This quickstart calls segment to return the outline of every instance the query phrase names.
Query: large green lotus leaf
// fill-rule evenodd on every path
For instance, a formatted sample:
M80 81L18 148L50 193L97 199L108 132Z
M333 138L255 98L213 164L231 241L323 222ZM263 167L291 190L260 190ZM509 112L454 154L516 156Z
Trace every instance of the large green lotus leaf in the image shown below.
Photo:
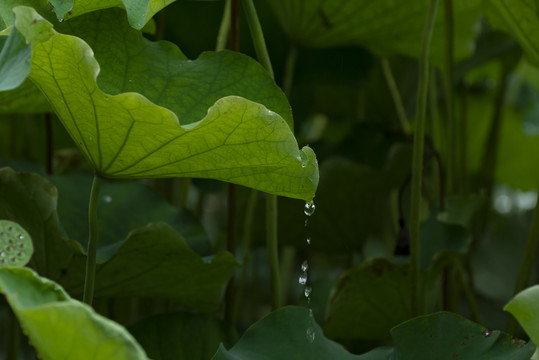
M135 324L128 329L145 350L148 356L154 360L165 360L169 359L180 360L209 360L216 352L220 343L231 344L236 340L235 330L218 319L211 315L195 314L184 312L177 312L150 317Z
M294 137L288 125L280 116L261 105L237 96L225 97L215 103L200 122L184 127L180 126L174 113L152 103L138 93L124 93L113 96L104 93L95 83L99 68L88 45L78 38L55 33L47 40L33 46L32 69L30 77L46 95L69 133L101 176L121 178L172 177L193 177L212 178L239 184L274 194L309 200L313 198L318 181L318 167L313 150L307 147L299 151ZM45 21L32 8L16 7L16 28L28 38L37 37L33 32L33 24Z
M226 350L222 344L212 360L250 360L254 359L267 360L277 360L281 359L294 360L326 360L330 359L349 360L365 360L362 356L350 354L339 344L327 339L322 331L310 315L308 308L288 306L277 310L251 326L231 349Z
M389 330L394 326L410 318L410 287L409 264L396 264L384 258L377 258L363 262L360 266L347 270L340 278L335 286L327 308L327 321L324 327L327 335L331 338L385 339L389 337ZM430 217L422 224L420 232L421 250L420 257L424 290L424 300L426 308L430 310L436 308L439 295L439 277L445 266L456 257L467 252L470 240L466 229L458 225L444 223L436 220L436 211L431 211Z
M114 9L84 16L58 26L60 32L66 32L81 38L89 44L100 67L97 83L101 90L112 95L128 92L140 93L154 103L172 110L178 117L182 125L190 124L198 121L206 115L209 107L222 97L230 95L240 96L263 105L282 116L292 128L293 124L290 106L283 92L274 82L263 67L251 58L236 52L225 51L219 52L206 52L194 61L187 59L177 46L168 42L153 42L144 38L140 32L130 28L126 22L121 20L121 11Z
M142 29L144 26L155 14L175 0L76 0L50 0L49 2L53 5L55 13L60 21L64 20L98 10L114 7L119 7L124 8L127 13L127 17L131 26L136 29Z
M24 268L0 268L0 291L6 298L22 327L25 333L36 350L39 358L45 360L68 359L86 359L105 360L112 359L124 360L147 359L143 349L123 327L95 313L92 308L73 299L57 284L45 278L40 277L30 269Z
M229 252L222 252L209 259L204 259L191 250L183 238L168 225L163 223L151 223L147 227L132 231L125 241L110 260L97 266L95 285L95 296L103 296L120 297L127 296L168 298L175 300L186 306L205 312L217 311L226 286L239 264ZM82 294L84 279L84 259L78 258L68 269L62 282L71 294Z
M47 100L38 88L27 78L19 87L13 90L0 92L0 113L10 114L19 113L39 113L52 112L50 105Z
M526 332L526 333L535 344L539 343L539 285L535 285L520 292L504 307L504 310L508 311L515 317Z
M430 1L426 0L380 0L376 1L362 0L313 0L306 2L302 0L269 0L291 41L307 47L331 47L355 45L363 46L380 55L402 54L414 57L419 57L425 19ZM481 0L454 0L455 35L455 58L460 59L470 55L474 49L474 42L479 30L478 23ZM445 48L444 9L440 6L434 30L431 51L432 62L437 65L444 65Z
M201 255L207 255L211 253L211 247L209 239L202 226L190 211L182 207L176 207L167 202L163 197L150 187L137 181L117 182L102 181L98 206L99 216L98 220L99 224L98 262L104 262L110 258L132 229L144 227L150 222L159 221L165 221L181 234L191 248ZM58 201L58 213L65 231L70 239L78 241L83 248L87 248L88 230L88 223L87 219L89 195L93 177L90 173L73 173L64 175L51 177L60 194Z
M494 27L506 32L515 38L519 43L525 52L528 58L535 66L539 66L539 4L533 0L490 0L484 2L485 8L485 12L490 23Z
M408 273L408 265L397 265L386 259L378 258L363 263L358 267L350 269L343 274L337 283L328 304L327 315L324 331L328 337L335 338L387 339L391 328L410 318L410 279Z
M0 173L0 219L7 219L18 223L28 232L32 239L35 252L30 263L39 273L53 279L58 279L70 261L74 250L67 241L63 239L56 211L57 197L57 191L53 184L36 174L16 172L10 168L1 168Z
M391 353L386 349L376 349L380 353L370 352L369 360L451 360L455 359L470 360L529 360L535 349L533 343L526 343L499 331L491 331L456 314L442 312L413 319L402 324L390 330L395 344L395 349Z

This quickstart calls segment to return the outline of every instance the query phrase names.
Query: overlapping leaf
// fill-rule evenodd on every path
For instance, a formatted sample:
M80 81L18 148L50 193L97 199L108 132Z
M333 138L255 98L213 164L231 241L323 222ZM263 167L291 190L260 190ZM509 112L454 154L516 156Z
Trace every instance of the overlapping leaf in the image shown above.
M394 0L313 0L306 2L302 0L269 0L272 5L291 41L309 47L334 47L346 45L356 45L363 46L380 55L401 54L417 57L420 52L421 39L429 1L423 0L404 1ZM478 32L479 8L481 0L455 0L454 5L455 31L455 58L461 59L471 54L474 49L474 40ZM445 40L443 8L441 9L436 21L431 48L431 58L434 64L443 66Z
M96 270L95 296L114 296L118 297L131 296L173 299L191 308L206 312L217 311L226 285L239 265L233 256L227 252L220 253L208 260L203 259L190 249L183 238L169 226L163 223L153 223L144 228L134 230L120 246L112 258L103 264L99 264ZM84 278L84 259L79 258L67 270L61 282L70 293L82 294Z
M45 278L40 277L28 268L0 268L0 292L4 294L13 311L37 352L40 359L48 360L65 359L86 359L90 358L98 360L112 359L125 360L147 359L143 350L129 333L121 326L95 313L90 307L70 298L68 294L57 284Z
M63 239L56 211L57 191L53 184L38 175L29 173L18 173L9 168L1 168L0 173L0 219L15 221L27 230L32 239L35 253L30 264L41 274L57 280L61 275L62 271L70 261L74 250L67 241Z
M237 183L275 194L310 200L314 195L318 180L318 171L314 152L308 147L300 151L287 123L277 114L260 105L239 97L227 97L218 101L209 109L205 119L186 128L179 126L177 117L171 111L155 105L138 93L124 93L112 96L103 92L95 82L99 68L91 49L80 39L52 32L46 40L42 34L36 34L36 25L46 21L30 8L16 6L16 28L28 39L40 39L33 47L31 78L47 96L69 133L99 173L107 177L204 177Z
M539 285L535 285L519 293L506 305L504 309L512 314L519 322L530 338L535 344L539 343Z
M491 331L458 315L450 313L439 313L415 318L396 327L391 332L395 345L393 351L386 349L377 349L365 355L368 360L386 360L390 359L409 360L453 359L472 360L529 360L535 349L534 345L514 338L499 331Z
M539 66L539 4L533 0L493 0L484 2L486 14L491 25L508 33L516 39L522 47L530 60L535 66Z
M125 9L130 25L136 29L142 29L144 26L155 14L175 0L87 0L54 0L50 0L51 5L53 5L55 13L60 21L101 9L105 9L113 7L121 7Z

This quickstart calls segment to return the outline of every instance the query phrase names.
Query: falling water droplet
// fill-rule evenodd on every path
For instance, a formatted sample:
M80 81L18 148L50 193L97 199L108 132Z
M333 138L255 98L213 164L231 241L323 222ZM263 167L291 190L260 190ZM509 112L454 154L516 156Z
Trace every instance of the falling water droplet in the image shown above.
M313 201L309 201L308 203L307 201L304 207L304 214L308 216L310 216L314 214L316 208L314 203Z
M310 300L310 296L312 292L312 287L310 286L306 286L304 290L304 294L307 299L308 297L308 300Z
M298 280L299 284L304 285L307 283L307 273L305 272L300 275Z
M306 259L301 265L301 269L304 273L305 272L307 271L309 267L308 265L308 261Z
M306 240L307 244L310 245L311 245L311 239L309 236Z
M313 328L312 327L308 327L306 331L306 335L307 339L310 343L313 343L315 338L315 333Z

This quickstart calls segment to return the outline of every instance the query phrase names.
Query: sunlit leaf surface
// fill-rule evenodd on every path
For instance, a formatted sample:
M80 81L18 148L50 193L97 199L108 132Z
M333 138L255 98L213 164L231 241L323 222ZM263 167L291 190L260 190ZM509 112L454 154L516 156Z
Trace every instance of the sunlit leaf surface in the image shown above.
M87 359L104 360L108 359L129 360L147 359L143 350L129 333L121 326L97 314L90 307L70 298L68 294L57 284L45 278L40 277L31 270L26 268L7 268L0 268L0 293L4 294L8 302L33 346L34 346L40 359L48 360L67 359Z

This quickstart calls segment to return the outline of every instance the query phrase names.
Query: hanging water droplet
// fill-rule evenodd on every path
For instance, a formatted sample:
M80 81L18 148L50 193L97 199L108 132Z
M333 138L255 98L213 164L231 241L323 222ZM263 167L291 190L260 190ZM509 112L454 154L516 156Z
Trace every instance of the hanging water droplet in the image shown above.
M306 240L307 244L310 245L311 245L311 239L309 236Z
M103 197L104 201L107 203L111 203L112 201L112 197L108 195L107 195Z
M312 327L308 327L306 331L306 335L307 339L310 343L313 343L315 339L315 333L313 328Z
M308 297L308 300L310 300L310 296L312 292L312 287L308 286L306 286L304 290L304 294L307 299Z
M306 259L301 265L301 269L304 273L305 272L307 271L309 267L308 265L308 261Z
M308 216L310 216L314 214L316 208L314 203L313 201L309 201L308 203L307 201L304 207L304 214Z
M299 277L298 282L300 283L298 284L305 285L307 282L307 273L302 273Z

